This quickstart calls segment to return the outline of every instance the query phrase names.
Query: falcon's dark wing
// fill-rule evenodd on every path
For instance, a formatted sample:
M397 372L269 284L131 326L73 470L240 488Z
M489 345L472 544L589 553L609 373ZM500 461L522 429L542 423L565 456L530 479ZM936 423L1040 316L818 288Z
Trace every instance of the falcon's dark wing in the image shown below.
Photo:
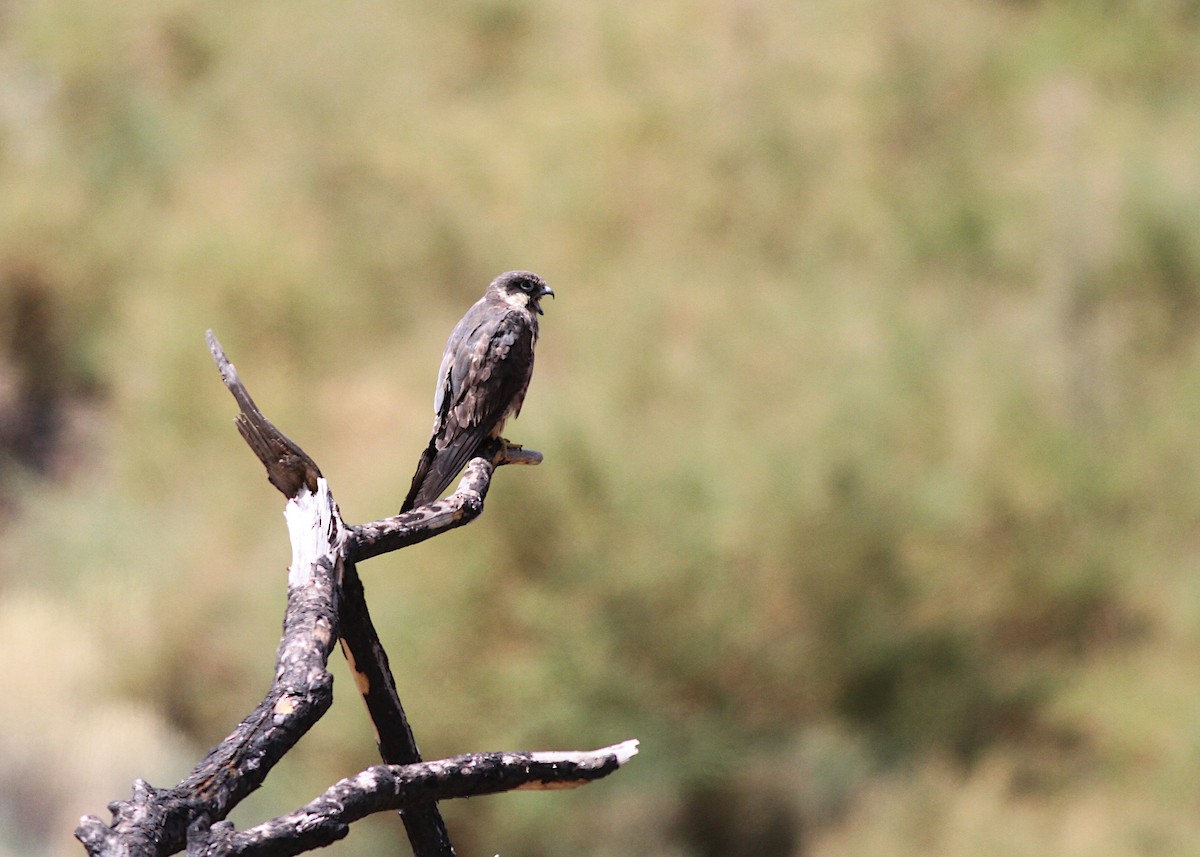
M442 360L435 397L435 420L431 440L421 458L402 512L428 503L438 498L487 438L499 434L506 419L519 413L532 374L537 322L530 312L485 299L476 304L463 318L452 333Z

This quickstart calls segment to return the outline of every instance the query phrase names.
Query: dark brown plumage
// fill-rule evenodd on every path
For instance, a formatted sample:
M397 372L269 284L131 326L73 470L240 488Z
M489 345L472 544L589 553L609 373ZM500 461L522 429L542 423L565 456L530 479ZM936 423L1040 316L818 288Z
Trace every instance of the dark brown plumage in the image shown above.
M401 512L436 501L485 440L499 436L508 418L519 414L532 373L541 297L555 294L538 275L525 271L513 271L500 275L488 287L483 297L466 312L449 337L440 367L434 403L435 417L431 439L421 458Z

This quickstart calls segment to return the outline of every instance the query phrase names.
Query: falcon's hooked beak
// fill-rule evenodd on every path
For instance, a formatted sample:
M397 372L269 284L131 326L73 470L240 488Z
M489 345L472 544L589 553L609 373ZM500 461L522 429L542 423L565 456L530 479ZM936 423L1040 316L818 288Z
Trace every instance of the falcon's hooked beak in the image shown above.
M545 315L540 305L540 299L546 296L555 297L555 293L549 286L543 285L538 293L535 297L534 304L534 308L539 315Z

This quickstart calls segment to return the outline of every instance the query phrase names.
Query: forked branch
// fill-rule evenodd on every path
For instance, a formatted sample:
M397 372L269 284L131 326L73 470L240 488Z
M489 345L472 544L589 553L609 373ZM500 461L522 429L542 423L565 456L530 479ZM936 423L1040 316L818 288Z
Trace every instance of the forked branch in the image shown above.
M210 330L207 341L223 379L239 405L238 430L267 470L269 480L287 497L285 512L293 553L288 579L288 602L272 688L256 709L177 786L161 790L137 780L131 799L110 804L112 823L85 815L75 833L90 854L157 857L187 848L195 856L299 854L346 836L349 824L373 812L400 809L416 857L454 855L436 801L524 788L560 788L583 784L611 773L637 753L636 740L591 752L474 754L437 762L422 762L398 696L385 653L372 625L354 563L419 542L467 523L480 515L495 467L508 463L540 463L541 454L496 440L470 462L454 496L368 525L346 526L317 463L261 413ZM306 807L239 833L224 818L243 799L262 784L268 772L332 704L332 682L326 660L340 637L376 728L383 764L336 784Z

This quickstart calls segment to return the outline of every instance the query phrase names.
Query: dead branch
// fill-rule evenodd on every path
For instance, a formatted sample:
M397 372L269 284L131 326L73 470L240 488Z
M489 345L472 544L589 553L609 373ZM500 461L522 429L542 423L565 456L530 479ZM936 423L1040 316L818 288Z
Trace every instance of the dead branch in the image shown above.
M347 563L340 605L341 645L375 730L377 748L384 763L402 765L421 762L421 754L397 691L386 653L369 614L363 586L353 563ZM407 835L416 855L454 855L443 819L434 802L400 811Z
M189 853L200 857L283 857L326 846L346 836L351 823L373 813L455 798L485 795L511 790L573 788L606 776L627 762L637 751L637 741L628 742L588 752L545 752L469 754L440 761L402 766L379 765L339 782L305 806L289 814L236 833L229 824L213 825L206 834L197 832L189 843Z
M172 854L187 845L190 854L297 854L345 837L349 824L372 812L400 809L416 857L451 857L454 853L436 805L437 800L523 788L572 787L607 775L637 753L635 740L591 753L488 753L423 764L382 647L371 621L355 563L421 541L467 523L480 514L496 466L540 463L541 454L497 439L470 462L454 496L371 524L347 527L316 462L262 414L210 330L207 340L215 362L239 407L237 429L267 470L268 478L287 498L285 513L293 554L288 576L288 602L272 688L260 704L175 787L161 790L137 780L130 800L111 803L112 823L85 815L75 833L90 854L135 857ZM387 763L340 782L306 807L238 834L224 818L244 798L262 784L271 769L332 704L332 678L325 668L335 640L340 639L375 727L381 756Z
M483 505L495 468L507 464L537 465L543 458L540 452L525 449L495 438L481 448L479 456L470 460L453 495L437 502L375 522L352 527L346 547L347 558L352 561L360 561L418 543L446 531L468 524L482 513Z
M188 827L198 819L219 820L262 783L270 770L320 718L332 702L332 679L325 667L336 637L338 577L341 568L340 549L343 533L331 495L321 479L314 495L302 483L297 497L289 500L285 512L293 547L283 634L278 651L273 685L263 701L184 780L171 789L157 789L142 781L135 783L132 798L108 805L114 816L111 826L94 816L83 817L75 833L91 855L166 855L182 849Z

